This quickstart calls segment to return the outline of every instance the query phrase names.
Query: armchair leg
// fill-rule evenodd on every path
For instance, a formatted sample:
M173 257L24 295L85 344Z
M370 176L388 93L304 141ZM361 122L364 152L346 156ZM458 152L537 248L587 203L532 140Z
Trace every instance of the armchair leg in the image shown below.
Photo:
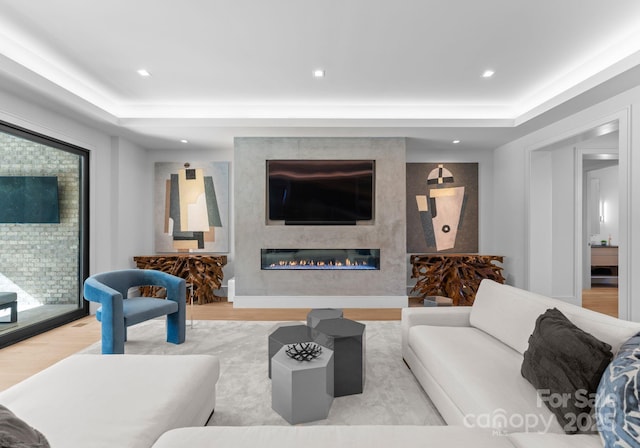
M190 291L190 309L191 313L190 320L191 320L190 325L192 329L193 327L193 320L194 307L193 309L194 303L194 298L193 294L194 292L194 288L193 284L191 284Z
M167 329L167 342L177 344L181 344L185 341L186 325L186 317L183 309L182 313L179 311L167 315L167 319L166 323Z
M124 344L126 337L126 328L124 324L115 326L115 328L111 327L103 323L102 328L102 354L124 354Z

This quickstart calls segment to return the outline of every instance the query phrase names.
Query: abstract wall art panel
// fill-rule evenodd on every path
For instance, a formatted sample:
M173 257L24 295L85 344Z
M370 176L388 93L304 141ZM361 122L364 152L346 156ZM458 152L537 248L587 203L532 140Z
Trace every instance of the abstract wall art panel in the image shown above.
M407 163L407 253L478 253L478 163Z
M229 162L173 163L157 162L155 167L155 252L229 252Z

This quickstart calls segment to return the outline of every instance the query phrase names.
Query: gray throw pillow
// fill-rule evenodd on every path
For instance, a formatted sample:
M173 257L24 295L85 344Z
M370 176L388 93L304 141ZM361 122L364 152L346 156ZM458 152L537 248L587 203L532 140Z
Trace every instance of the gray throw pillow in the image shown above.
M38 431L19 418L11 411L4 406L0 404L0 448L49 448L50 446L45 437Z
M596 423L593 413L593 406L598 385L604 371L612 359L611 346L580 329L571 322L557 308L548 310L537 318L533 334L529 337L529 347L525 353L521 371L522 376L526 379L537 389L540 399L555 416L566 433L597 433Z

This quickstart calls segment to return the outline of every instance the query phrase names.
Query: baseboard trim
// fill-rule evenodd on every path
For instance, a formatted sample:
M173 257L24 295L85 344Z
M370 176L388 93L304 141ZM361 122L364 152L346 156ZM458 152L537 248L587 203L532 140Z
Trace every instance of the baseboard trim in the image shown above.
M408 296L239 296L235 295L233 299L233 304L234 308L403 308L408 306Z

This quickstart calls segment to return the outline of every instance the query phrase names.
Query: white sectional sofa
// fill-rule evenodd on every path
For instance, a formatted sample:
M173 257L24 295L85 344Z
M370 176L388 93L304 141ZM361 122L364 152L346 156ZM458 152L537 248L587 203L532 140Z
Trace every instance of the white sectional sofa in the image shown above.
M194 448L243 448L256 446L285 448L339 446L375 448L393 446L413 447L544 448L595 448L604 446L597 434L568 435L564 433L554 415L543 405L539 405L536 390L520 373L524 353L537 318L549 308L558 308L574 324L612 346L614 353L629 338L640 331L640 324L619 320L553 299L490 281L483 281L473 307L405 308L402 313L402 356L449 425L444 427L414 426L373 426L221 427L187 428L172 430L160 437L153 448L177 448L183 446Z
M602 444L596 436L529 433L518 433L503 435L490 430L457 426L299 426L221 427L189 428L175 429L166 433L154 444L153 448L254 448L258 446L265 448L324 448L328 447L381 448L397 447L408 448L576 448L602 448Z
M626 340L640 331L640 324L620 320L557 300L485 279L480 286L473 307L409 308L402 310L402 351L403 357L448 424L453 425L493 427L506 432L540 432L565 433L556 418L538 398L536 389L520 374L524 353L528 348L530 336L534 330L536 319L548 309L557 308L575 325L612 346L614 354Z
M201 355L159 356L153 355L83 355L69 357L0 393L0 403L29 425L42 433L53 448L149 448L162 434L171 429L189 426L204 426L213 412L216 398L216 385L219 375L219 361L215 356Z
M153 448L253 448L257 447L280 448L325 448L329 447L374 448L400 447L405 448L444 448L454 447L493 448L514 448L508 438L494 435L490 431L474 430L465 428L441 426L436 427L422 426L297 426L225 427L187 428L169 431L158 440Z

